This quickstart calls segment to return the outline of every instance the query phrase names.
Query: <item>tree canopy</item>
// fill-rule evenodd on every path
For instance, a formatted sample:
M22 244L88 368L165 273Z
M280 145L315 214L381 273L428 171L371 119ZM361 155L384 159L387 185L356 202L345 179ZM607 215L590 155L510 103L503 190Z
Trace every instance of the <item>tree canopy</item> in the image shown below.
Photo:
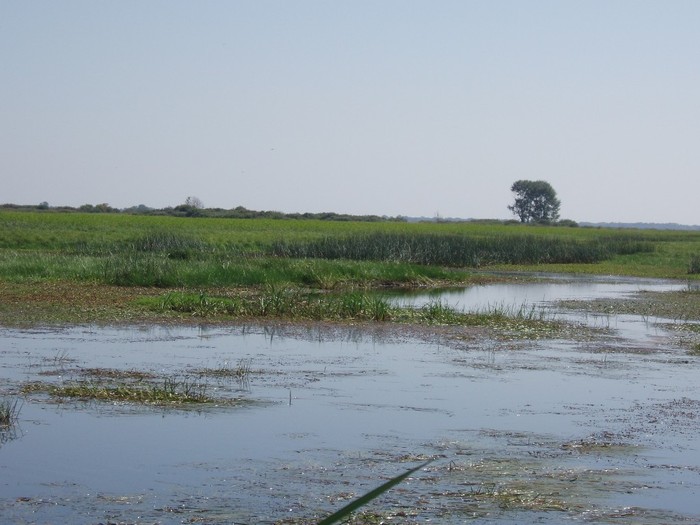
M521 222L526 223L532 222L541 223L556 221L559 217L560 202L553 187L547 182L542 180L533 181L529 180L517 180L511 187L511 191L515 192L515 200L513 205L509 205L508 209L518 216Z

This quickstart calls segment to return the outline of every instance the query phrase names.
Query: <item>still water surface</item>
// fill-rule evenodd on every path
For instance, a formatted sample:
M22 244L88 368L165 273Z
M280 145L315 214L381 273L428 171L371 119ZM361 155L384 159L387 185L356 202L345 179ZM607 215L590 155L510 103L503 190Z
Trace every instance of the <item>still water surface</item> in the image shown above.
M408 338L381 328L184 327L76 327L40 330L0 329L0 390L13 393L23 381L72 381L81 368L141 370L164 376L192 377L195 370L248 362L252 370L247 381L207 379L209 395L242 396L256 402L250 406L179 410L77 402L57 404L35 396L25 399L16 428L4 434L0 450L0 514L4 523L264 523L321 516L431 455L438 458L420 476L384 497L373 508L387 512L401 508L393 523L458 523L587 522L602 523L684 523L700 520L700 451L697 439L700 422L699 362L676 344L673 335L647 320L627 320L608 319L608 329L596 341L528 341L515 344L475 337L457 346L439 338ZM669 290L684 285L627 280L604 282L562 282L483 286L444 293L439 299L470 309L502 304L541 303L549 308L559 299L613 297L648 289ZM432 298L411 297L415 305ZM617 329L629 323L644 329Z

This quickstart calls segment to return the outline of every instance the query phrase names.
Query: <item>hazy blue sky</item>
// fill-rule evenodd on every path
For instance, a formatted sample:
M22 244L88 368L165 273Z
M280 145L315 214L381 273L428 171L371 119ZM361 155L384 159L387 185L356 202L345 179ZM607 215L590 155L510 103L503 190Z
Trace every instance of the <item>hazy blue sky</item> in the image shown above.
M545 179L553 185L562 202L561 217L582 221L639 221L700 223L700 1L645 0L309 1L0 0L0 202L61 205L108 203L116 207L177 205L193 194L209 207L368 214L510 218L511 184L518 179Z

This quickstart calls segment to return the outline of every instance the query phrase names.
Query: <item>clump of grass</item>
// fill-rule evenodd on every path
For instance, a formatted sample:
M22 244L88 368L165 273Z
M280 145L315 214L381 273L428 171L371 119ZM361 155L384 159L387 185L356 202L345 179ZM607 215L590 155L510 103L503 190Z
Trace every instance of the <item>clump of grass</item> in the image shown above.
M688 270L688 274L695 275L700 274L700 255L696 254L692 255L689 263Z
M240 380L244 380L248 378L252 371L250 359L240 359L236 365L234 366L227 362L215 368L206 368L195 370L195 373L200 376L219 378L234 378Z
M157 405L178 405L216 403L221 403L225 401L207 396L207 383L185 379L165 378L161 383L130 383L124 382L116 384L92 381L83 381L69 382L59 385L33 382L24 385L22 389L23 393L46 393L55 399L72 398L83 400L90 400ZM234 404L236 400L226 400L227 403Z
M689 355L694 356L700 356L700 343L695 343L697 344L692 345L691 349L688 352Z
M460 322L463 318L456 310L440 300L432 301L425 305L420 310L420 317L426 322L430 324L442 324L451 325L460 324Z
M527 321L543 321L547 320L547 313L542 309L534 305L528 305L524 303L520 305L515 304L507 305L503 303L487 305L484 309L476 312L477 315L481 314L496 319L513 319Z
M15 398L16 399L4 399L0 400L0 429L12 427L16 421L22 406L19 404L19 400Z
M139 370L124 370L108 368L79 368L76 372L81 375L96 378L100 378L118 380L131 380L142 381L155 379L156 377L153 373Z
M299 290L271 286L259 293L241 297L213 297L203 293L171 292L159 298L142 299L141 304L156 310L185 313L200 317L209 317L226 316L247 318L262 317L310 320L364 320L385 321L392 317L393 308L385 298L361 292L353 292L337 295L332 295L321 293L304 293Z
M129 248L137 252L162 254L170 259L189 260L197 257L202 254L212 250L201 240L170 231L162 231L160 232L153 232L136 239L130 243Z
M155 300L147 299L142 300L143 303L155 309L186 313L196 316L216 316L220 315L241 316L245 316L244 302L235 298L215 297L210 296L202 292L198 293L170 292Z
M121 286L175 287L182 284L178 271L172 260L164 256L156 254L148 254L134 253L128 254L111 255L103 260L101 280L107 284Z

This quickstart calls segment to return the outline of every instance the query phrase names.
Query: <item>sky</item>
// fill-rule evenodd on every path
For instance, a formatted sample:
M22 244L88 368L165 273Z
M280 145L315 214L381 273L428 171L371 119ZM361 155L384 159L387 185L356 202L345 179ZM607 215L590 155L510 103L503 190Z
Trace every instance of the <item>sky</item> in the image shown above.
M700 2L693 0L293 0L44 0L0 0L0 203L70 205L107 203L118 209L142 204L158 208L182 204L188 196L195 196L207 207L309 212L493 219L511 219L512 183L519 179L548 180L561 200L561 217L578 221L700 223Z

